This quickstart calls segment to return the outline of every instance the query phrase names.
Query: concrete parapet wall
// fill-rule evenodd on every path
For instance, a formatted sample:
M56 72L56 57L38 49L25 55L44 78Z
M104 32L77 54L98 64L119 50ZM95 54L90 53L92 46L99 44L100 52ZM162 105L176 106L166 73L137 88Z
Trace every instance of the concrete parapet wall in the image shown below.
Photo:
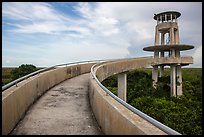
M98 65L96 71L96 75L100 82L107 78L108 77L114 74L118 74L119 73L128 71L133 70L137 68L143 68L151 65L154 59L153 57L140 57L142 58L138 58L125 60L118 61L105 63L101 63L101 65Z
M166 134L165 132L161 131L161 130L131 111L117 101L106 93L97 83L91 76L90 80L89 95L90 103L94 114L99 125L104 133L107 134L111 135L115 134L131 134L140 135L138 134L145 135L153 135L162 134L162 135ZM153 59L152 57L149 57L145 58L140 58L128 60L123 60L114 62L104 63L101 64L94 67L94 70L99 81L102 81L109 76L113 74L114 74L127 71L133 69L144 67L151 65Z
M162 57L158 58L154 58L154 59L151 65L156 65L169 64L167 65L174 64L179 64L184 65L189 64L193 64L193 58L191 57Z
M41 73L24 80L18 83L17 86L15 85L2 92L2 134L6 135L10 133L16 125L24 116L29 107L43 94L48 90L54 86L67 79L77 76L81 74L90 72L91 67L95 63L92 63L88 64L83 64L64 67L61 67L47 71Z

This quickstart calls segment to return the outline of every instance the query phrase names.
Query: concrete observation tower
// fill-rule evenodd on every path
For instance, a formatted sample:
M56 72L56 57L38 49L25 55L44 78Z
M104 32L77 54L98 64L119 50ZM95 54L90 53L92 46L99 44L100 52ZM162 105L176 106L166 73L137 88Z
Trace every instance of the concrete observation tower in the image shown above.
M156 87L156 82L158 81L158 67L160 67L160 74L159 76L161 77L163 76L164 66L168 65L169 67L170 65L170 80L171 96L177 96L182 95L182 79L181 66L188 65L193 63L193 58L191 57L181 57L180 55L180 51L185 50L193 49L195 47L191 45L189 45L179 44L179 34L178 19L181 15L181 13L174 11L168 11L166 12L162 12L158 14L155 14L153 18L157 21L157 24L155 30L155 44L156 45L143 48L144 51L153 51L154 53L154 63L151 65L153 66L152 71L153 86Z

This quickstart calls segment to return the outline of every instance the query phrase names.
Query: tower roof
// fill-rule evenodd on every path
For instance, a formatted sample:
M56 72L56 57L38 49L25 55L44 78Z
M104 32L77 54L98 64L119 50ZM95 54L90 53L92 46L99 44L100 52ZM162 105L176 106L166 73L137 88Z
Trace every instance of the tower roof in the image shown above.
M155 13L153 18L154 18L156 21L158 16L165 15L166 13L167 17L167 20L171 20L171 13L173 15L172 18L173 19L175 19L175 14L177 19L179 17L181 16L181 13L176 11L165 11L167 12L163 12L156 14ZM160 20L160 18L158 18L159 22ZM164 16L163 17L164 19Z

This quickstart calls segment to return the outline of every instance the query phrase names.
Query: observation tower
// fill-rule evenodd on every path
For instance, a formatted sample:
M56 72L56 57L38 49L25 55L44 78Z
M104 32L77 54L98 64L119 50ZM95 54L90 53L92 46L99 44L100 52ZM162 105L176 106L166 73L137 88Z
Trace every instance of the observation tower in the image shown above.
M156 84L158 80L158 67L160 67L160 73L159 77L162 77L163 75L164 70L164 66L170 66L170 80L171 96L177 96L182 95L182 77L181 66L188 65L193 63L193 58L191 57L181 57L180 55L180 51L193 49L195 47L191 45L181 44L179 44L179 34L178 19L181 15L182 14L176 11L165 11L167 12L163 12L156 14L155 13L153 18L157 21L157 24L155 28L155 44L156 45L143 48L144 51L149 51L154 52L154 62L152 65L152 72L153 86L156 87Z

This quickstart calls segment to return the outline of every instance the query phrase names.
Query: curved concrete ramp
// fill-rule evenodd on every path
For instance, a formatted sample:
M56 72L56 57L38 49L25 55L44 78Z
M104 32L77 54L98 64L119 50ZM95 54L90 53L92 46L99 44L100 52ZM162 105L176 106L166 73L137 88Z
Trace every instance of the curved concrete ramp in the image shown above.
M26 114L23 120L19 122L15 129L10 134L21 134L25 135L27 134L46 135L68 135L72 134L89 135L98 135L103 134L98 126L93 114L89 103L88 92L88 80L90 75L89 74L84 74L67 80L63 82L51 89L42 96L29 110Z

